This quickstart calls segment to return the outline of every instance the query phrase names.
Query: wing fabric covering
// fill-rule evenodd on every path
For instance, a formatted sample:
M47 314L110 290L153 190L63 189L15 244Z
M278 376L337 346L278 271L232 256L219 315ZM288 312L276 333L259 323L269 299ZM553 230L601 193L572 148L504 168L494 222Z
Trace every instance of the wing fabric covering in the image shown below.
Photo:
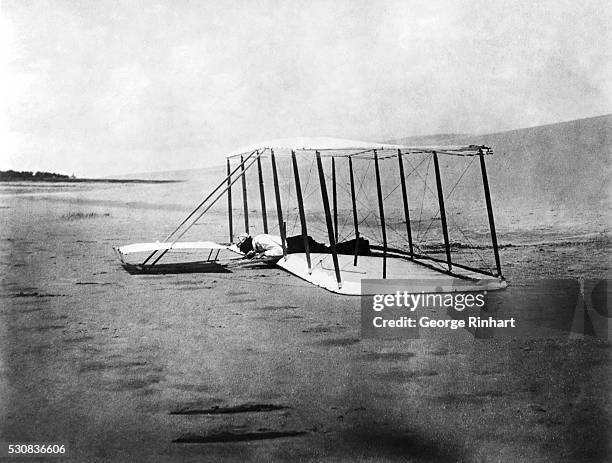
M140 243L136 243L116 248L120 253L125 255L134 253L164 250L175 249L214 249L225 250L230 248L229 246L220 244L210 241L204 241L200 242L178 242L174 243L168 242Z

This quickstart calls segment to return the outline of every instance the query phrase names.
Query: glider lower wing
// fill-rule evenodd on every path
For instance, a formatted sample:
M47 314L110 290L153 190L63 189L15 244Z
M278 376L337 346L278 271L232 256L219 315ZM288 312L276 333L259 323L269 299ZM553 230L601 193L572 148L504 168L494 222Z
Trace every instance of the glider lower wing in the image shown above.
M141 243L136 243L116 248L120 253L125 254L173 249L220 249L218 250L230 249L230 247L226 245L222 245L211 241L203 241L201 242L179 242L175 243L167 242Z
M114 248L117 252L122 261L124 261L124 256L129 254L145 252L186 249L226 250L227 250L243 255L234 244L230 246L216 243L211 241L200 241L198 242L175 242L177 243L168 242L136 243Z

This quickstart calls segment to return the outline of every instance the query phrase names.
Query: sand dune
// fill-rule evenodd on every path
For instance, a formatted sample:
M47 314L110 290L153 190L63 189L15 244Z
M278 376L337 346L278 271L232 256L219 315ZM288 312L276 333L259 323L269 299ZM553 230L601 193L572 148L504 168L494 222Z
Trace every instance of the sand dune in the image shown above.
M501 200L514 203L520 207L542 206L569 208L573 210L594 209L603 213L604 201L609 203L610 181L610 169L612 154L612 114L590 118L483 135L450 136L446 135L428 137L430 143L483 144L494 147L495 157L489 160L489 173L494 195ZM403 143L414 143L416 139L410 137L395 141Z

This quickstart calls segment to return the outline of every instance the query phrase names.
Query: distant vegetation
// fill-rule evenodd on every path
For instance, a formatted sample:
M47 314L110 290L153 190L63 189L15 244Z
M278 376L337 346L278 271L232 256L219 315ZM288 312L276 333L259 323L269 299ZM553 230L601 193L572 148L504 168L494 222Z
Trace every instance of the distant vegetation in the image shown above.
M87 178L77 178L73 175L68 175L39 171L40 172L22 171L17 171L10 170L6 171L0 171L0 181L9 182L20 182L24 181L31 182L62 182L85 183L175 183L181 180L154 180L132 179L121 179L99 178L95 179Z
M7 171L0 171L0 181L65 181L76 178L75 177L62 174L47 172L15 171L9 170Z
M111 215L109 213L99 214L95 212L72 212L62 215L62 219L67 220L78 220L83 219L96 218L102 216L103 216L107 217Z

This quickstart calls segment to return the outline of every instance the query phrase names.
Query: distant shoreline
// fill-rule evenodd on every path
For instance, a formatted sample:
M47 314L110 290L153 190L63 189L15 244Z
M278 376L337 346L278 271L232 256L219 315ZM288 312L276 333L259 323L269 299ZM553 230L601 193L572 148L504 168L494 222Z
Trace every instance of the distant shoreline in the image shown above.
M126 183L149 184L155 184L178 183L184 180L156 180L134 179L107 179L75 178L62 178L60 179L0 179L0 183L54 183Z
M134 179L98 178L78 178L73 175L69 175L42 171L19 171L9 170L7 171L0 171L0 182L5 182L16 183L20 182L35 183L124 183L148 183L152 184L167 183L176 183L178 180L156 180Z

